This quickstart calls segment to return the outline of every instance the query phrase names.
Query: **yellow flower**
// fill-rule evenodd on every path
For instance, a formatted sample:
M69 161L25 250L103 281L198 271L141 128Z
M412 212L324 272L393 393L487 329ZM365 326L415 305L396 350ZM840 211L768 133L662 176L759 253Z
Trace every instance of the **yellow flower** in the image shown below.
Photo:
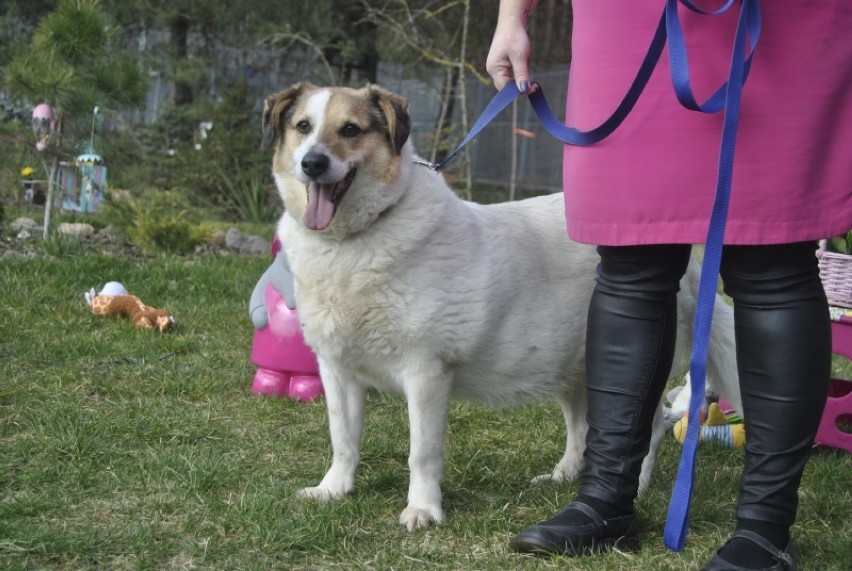
M25 177L29 177L30 176L34 173L34 169L32 167L26 166L28 167L24 167L21 171L21 176Z

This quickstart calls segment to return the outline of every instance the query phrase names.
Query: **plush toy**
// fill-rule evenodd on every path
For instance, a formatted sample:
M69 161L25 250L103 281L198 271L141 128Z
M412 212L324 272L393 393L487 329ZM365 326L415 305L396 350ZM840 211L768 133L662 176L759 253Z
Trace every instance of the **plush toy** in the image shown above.
M250 299L249 315L255 327L251 358L257 369L252 385L252 393L287 397L300 401L310 401L320 396L323 392L316 356L304 341L297 313L295 309L294 280L287 258L276 237L272 243L273 262L257 282Z
M701 425L699 435L699 442L711 442L718 443L731 448L738 448L743 446L745 442L745 426L739 422L739 416L735 414L726 415L721 409L718 402L714 402L709 405L706 415L702 414L700 418ZM686 414L673 426L673 431L678 442L683 443L686 435L688 419Z
M691 377L688 371L683 378L683 384L676 386L667 392L666 396L669 406L663 406L663 413L667 426L671 427L682 418L684 414L688 412L690 403L691 393ZM705 394L705 403L701 410L705 413L707 409L706 402L718 401L725 412L732 407L717 395L714 385L713 379L708 375L706 379Z
M169 312L145 305L137 296L130 295L122 284L118 282L108 282L101 291L96 293L94 287L83 295L92 312L97 315L106 315L122 317L127 315L137 327L154 328L164 333L173 329L175 325L175 320Z

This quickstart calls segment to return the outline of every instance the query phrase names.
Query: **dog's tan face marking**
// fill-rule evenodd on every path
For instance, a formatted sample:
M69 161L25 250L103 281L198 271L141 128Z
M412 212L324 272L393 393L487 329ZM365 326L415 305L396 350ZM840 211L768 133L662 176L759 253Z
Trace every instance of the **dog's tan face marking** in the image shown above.
M375 165L376 155L385 155L390 139L387 122L381 121L376 109L372 106L365 90L338 89L333 91L325 89L304 96L304 104L298 105L286 127L285 139L292 137L292 146L293 171L301 181L311 178L300 172L302 159L311 151L325 152L332 158L331 165L334 172L323 178L330 181L341 178L347 173L340 168L343 164L354 165L372 161L374 171L385 167L386 159ZM392 180L396 173L389 173ZM380 179L389 179L386 175Z
M305 83L267 97L264 113L264 145L277 141L273 166L286 205L291 212L296 209L303 214L303 221L310 229L323 230L329 225L348 192L373 192L377 184L389 184L399 175L399 153L409 134L410 122L405 99L372 86L360 89L340 88L318 88ZM301 197L297 196L296 181L302 185Z

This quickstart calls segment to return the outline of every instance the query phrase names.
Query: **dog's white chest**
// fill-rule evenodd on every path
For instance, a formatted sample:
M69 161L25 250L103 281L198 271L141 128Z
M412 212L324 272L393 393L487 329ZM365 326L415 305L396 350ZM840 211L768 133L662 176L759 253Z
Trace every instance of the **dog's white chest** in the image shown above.
M406 306L398 293L393 292L367 272L355 272L343 275L338 273L321 276L307 272L308 276L316 276L308 282L301 280L297 285L299 310L305 339L321 356L338 359L353 360L362 355L389 356L401 352L401 344L408 335L404 321L397 308Z

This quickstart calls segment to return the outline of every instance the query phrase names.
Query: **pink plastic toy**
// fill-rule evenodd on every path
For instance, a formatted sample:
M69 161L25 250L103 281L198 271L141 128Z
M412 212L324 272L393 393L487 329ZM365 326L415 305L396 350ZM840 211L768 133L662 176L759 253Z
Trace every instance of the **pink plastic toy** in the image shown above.
M285 397L304 402L310 401L324 394L316 356L304 342L293 297L292 275L284 253L276 237L272 246L274 261L256 285L250 302L249 313L255 326L251 359L257 368L252 385L252 392L258 394Z
M843 379L831 379L828 397L820 424L815 439L815 443L842 449L852 453L852 434L847 430L852 423L852 381ZM832 332L832 352L852 360L852 318L845 317L831 324ZM842 431L840 425L844 425L848 428Z

